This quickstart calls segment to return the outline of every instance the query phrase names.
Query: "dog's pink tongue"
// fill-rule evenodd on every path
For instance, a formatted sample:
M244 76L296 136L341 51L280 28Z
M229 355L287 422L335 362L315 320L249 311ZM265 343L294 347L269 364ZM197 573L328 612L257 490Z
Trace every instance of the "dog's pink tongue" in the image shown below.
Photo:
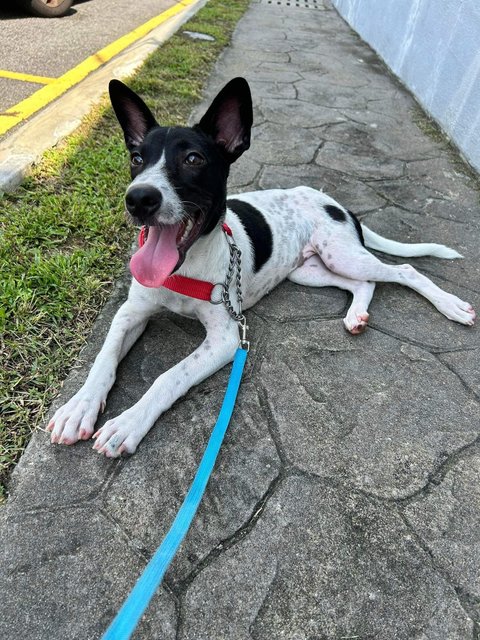
M161 287L164 282L174 269L179 259L179 254L177 249L176 240L179 230L180 224L159 227L153 226L149 227L146 242L132 257L130 263L130 269L132 274L137 281L144 286L154 288Z

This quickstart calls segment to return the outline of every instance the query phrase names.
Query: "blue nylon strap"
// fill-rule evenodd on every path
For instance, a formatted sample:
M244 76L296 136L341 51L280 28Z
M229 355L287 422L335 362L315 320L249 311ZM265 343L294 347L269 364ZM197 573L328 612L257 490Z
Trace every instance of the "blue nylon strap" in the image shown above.
M101 640L128 640L133 633L140 619L160 584L166 571L174 557L190 526L205 491L233 411L248 351L239 347L236 353L226 392L219 415L192 484L165 538L149 562L116 616L103 636Z

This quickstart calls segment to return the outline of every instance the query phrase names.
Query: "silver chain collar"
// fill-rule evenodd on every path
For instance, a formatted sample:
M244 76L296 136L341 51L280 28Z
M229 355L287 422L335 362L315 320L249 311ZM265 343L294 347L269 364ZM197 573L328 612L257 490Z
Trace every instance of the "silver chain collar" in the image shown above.
M223 304L231 317L238 323L241 334L241 346L245 349L249 350L249 343L246 339L246 335L248 327L246 323L246 318L242 311L242 305L243 299L241 281L241 251L234 242L233 236L223 229L229 248L230 255L229 264L226 277L224 283L218 283L214 286L222 287L221 299L217 301L211 300L212 304ZM238 306L238 313L235 309L230 298L230 287L235 277L236 294Z

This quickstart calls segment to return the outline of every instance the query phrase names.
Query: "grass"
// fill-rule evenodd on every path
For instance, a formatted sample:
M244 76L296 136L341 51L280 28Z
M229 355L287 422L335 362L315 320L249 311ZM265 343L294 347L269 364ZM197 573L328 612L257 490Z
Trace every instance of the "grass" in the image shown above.
M5 498L8 476L25 447L33 431L44 423L48 408L86 340L95 317L108 296L113 282L125 269L125 262L134 234L124 217L121 196L128 181L127 156L119 126L105 101L86 118L79 130L55 149L48 152L16 192L2 195L0 223L0 402L2 409L0 420L0 501ZM235 25L249 4L249 0L211 0L183 29L211 34L216 41L190 40L182 35L181 30L151 56L129 83L147 102L162 124L184 124L201 95L202 87L222 49L228 44Z

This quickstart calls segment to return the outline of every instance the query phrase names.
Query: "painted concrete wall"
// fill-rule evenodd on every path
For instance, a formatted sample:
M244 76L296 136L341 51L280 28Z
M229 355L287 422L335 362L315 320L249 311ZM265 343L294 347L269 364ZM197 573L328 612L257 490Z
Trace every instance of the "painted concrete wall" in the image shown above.
M332 0L339 13L379 55L415 95L424 108L440 125L460 149L469 162L480 172L480 0Z

